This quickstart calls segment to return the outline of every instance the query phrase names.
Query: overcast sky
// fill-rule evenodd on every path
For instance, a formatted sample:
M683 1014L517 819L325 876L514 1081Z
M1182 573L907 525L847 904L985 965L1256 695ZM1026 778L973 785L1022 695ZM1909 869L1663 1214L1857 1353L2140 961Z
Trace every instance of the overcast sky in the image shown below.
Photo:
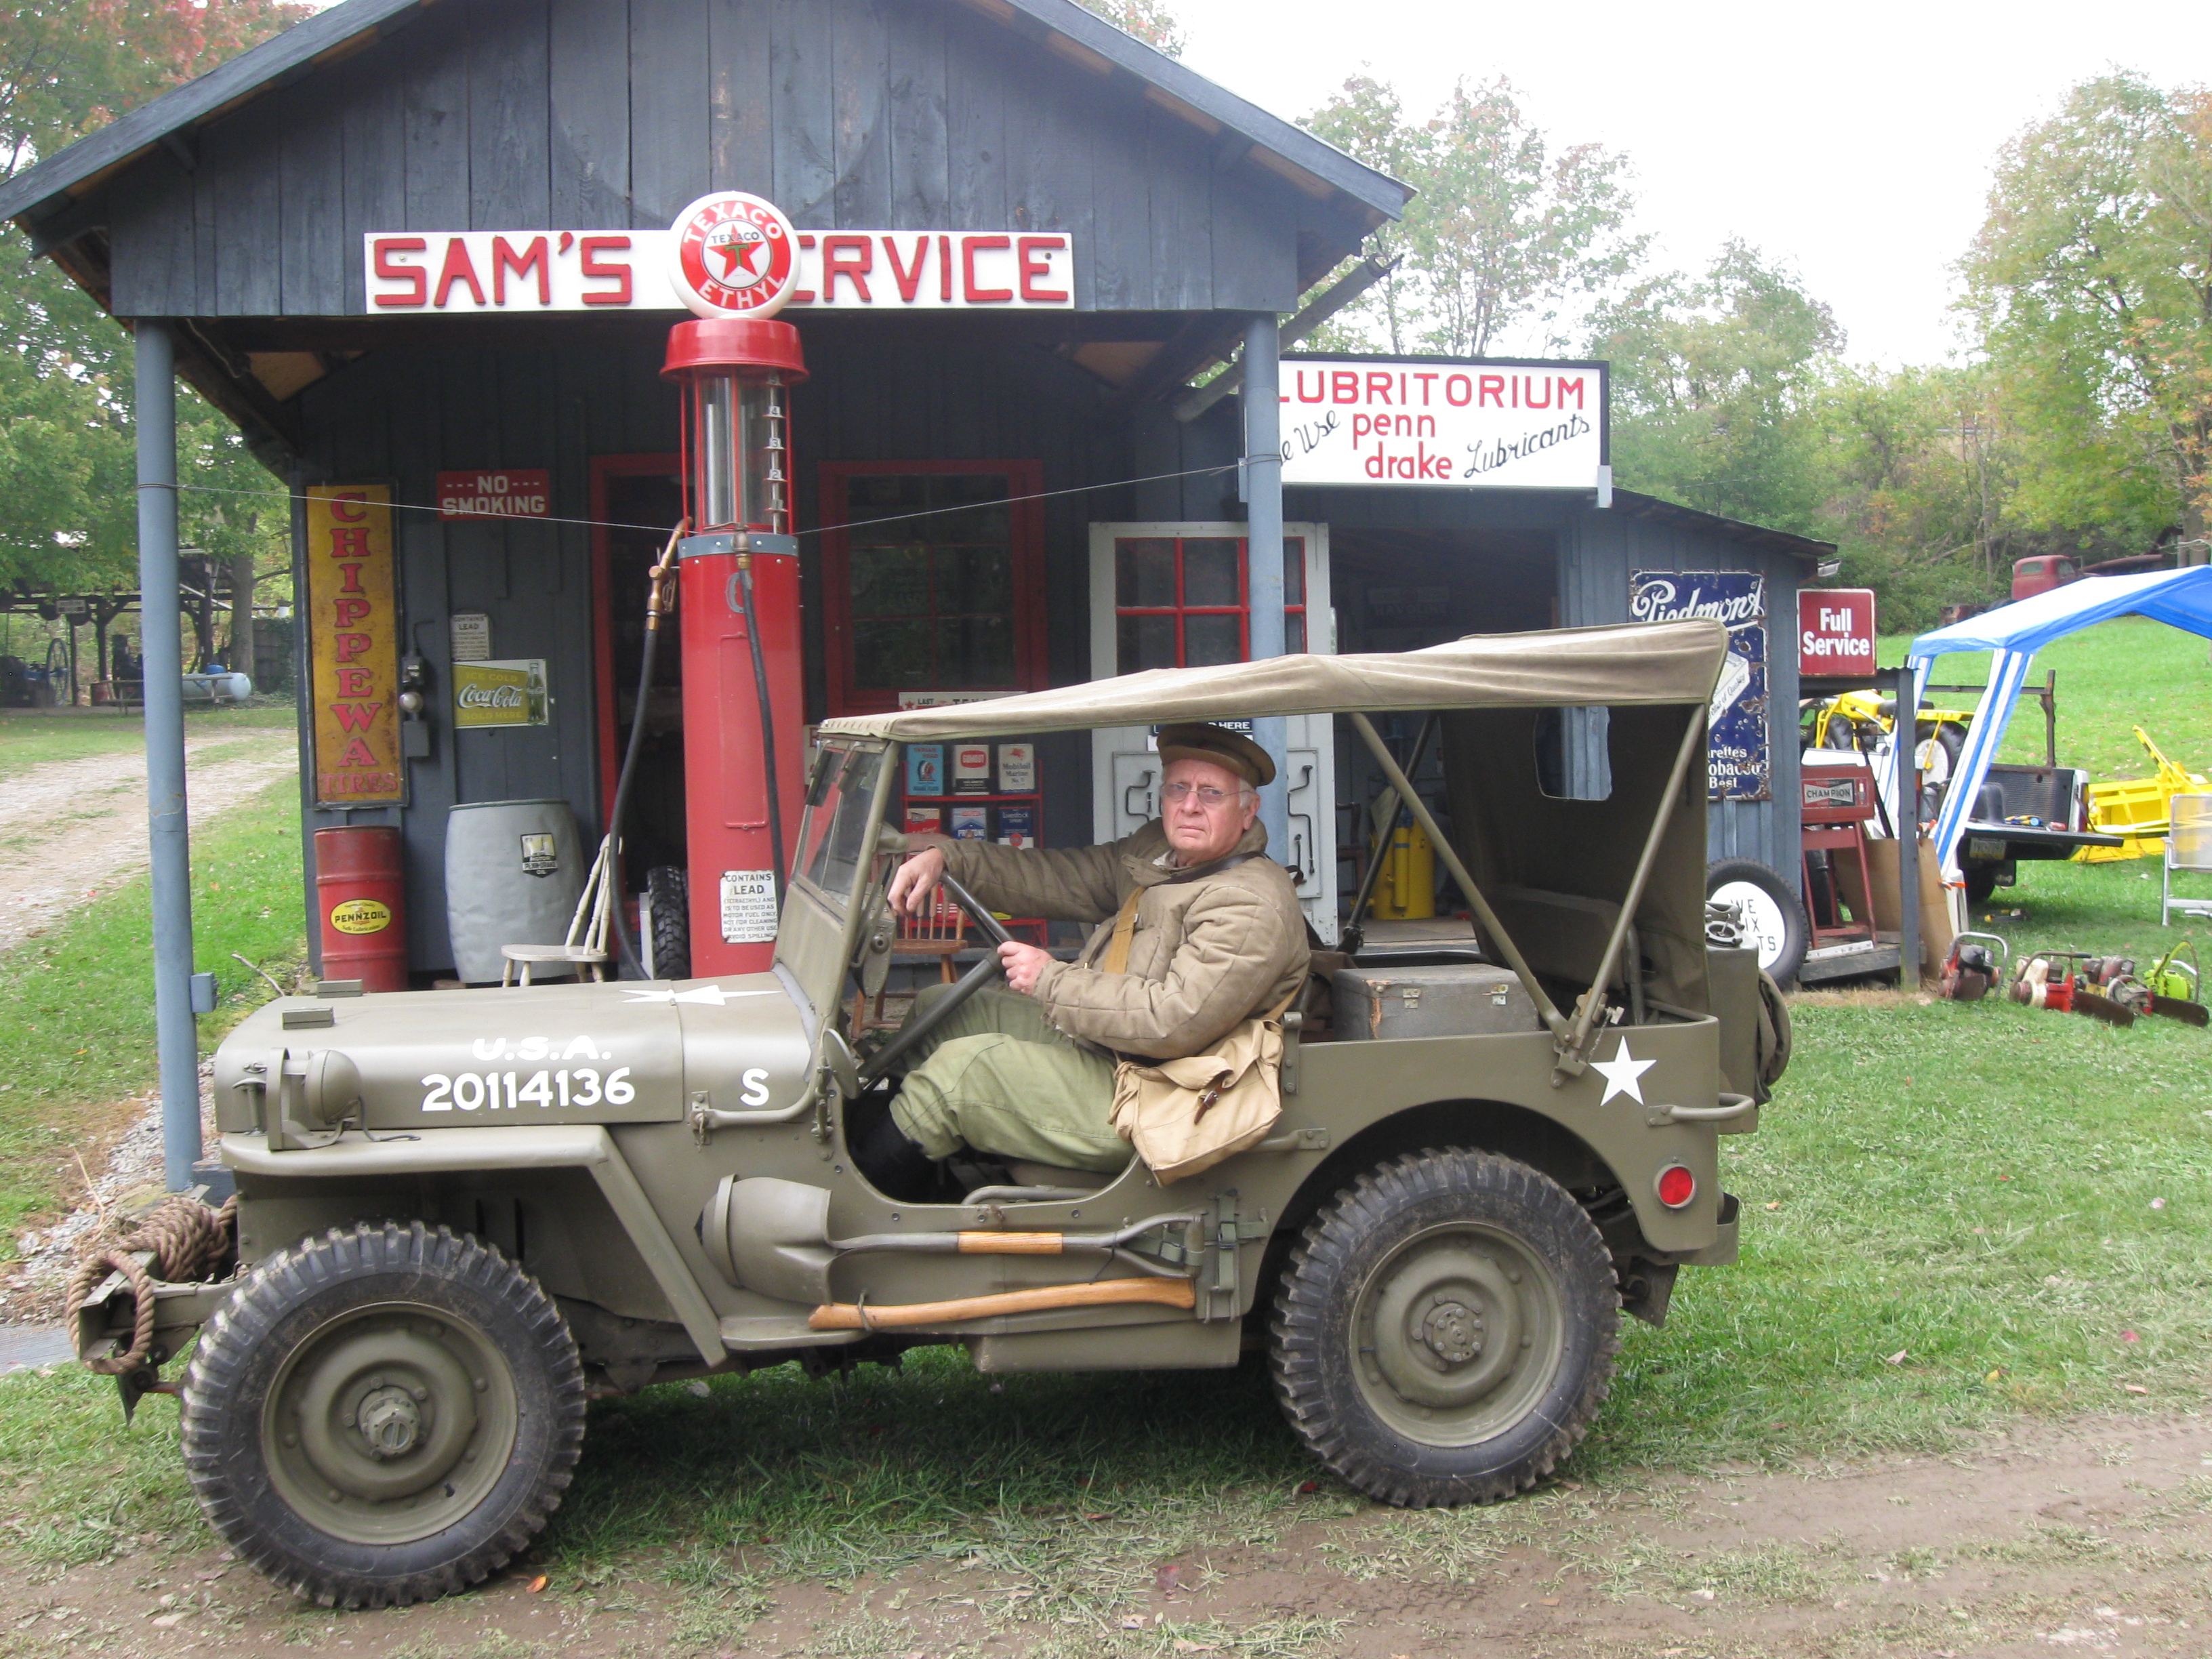
M2198 0L2069 0L2069 4L1881 0L1824 5L1687 0L1671 5L1602 0L1498 6L1418 0L1172 0L1189 36L1186 64L1278 113L1294 119L1316 106L1363 62L1403 94L1410 113L1431 112L1457 78L1509 77L1531 120L1558 143L1596 142L1627 153L1636 170L1640 227L1658 234L1657 260L1695 270L1732 234L1795 264L1810 292L1835 310L1855 362L1936 362L1957 348L1947 307L1958 291L1951 270L1980 226L1992 161L2007 137L2057 106L2069 86L2117 64L2169 85L2212 81L2212 4Z

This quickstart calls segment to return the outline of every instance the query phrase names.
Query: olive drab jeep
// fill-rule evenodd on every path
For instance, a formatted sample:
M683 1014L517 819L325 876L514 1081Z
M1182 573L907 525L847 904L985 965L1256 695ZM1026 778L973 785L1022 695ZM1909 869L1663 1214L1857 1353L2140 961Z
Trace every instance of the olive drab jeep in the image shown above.
M560 1501L582 1444L587 1399L797 1359L815 1369L957 1343L985 1372L1224 1367L1264 1348L1291 1430L1352 1487L1391 1504L1435 1505L1502 1499L1541 1479L1580 1441L1608 1392L1621 1310L1658 1322L1679 1267L1735 1259L1738 1205L1721 1187L1717 1137L1753 1129L1778 1064L1778 1011L1747 951L1709 950L1705 927L1705 708L1725 645L1718 624L1694 622L1474 638L1423 651L1160 671L980 703L830 721L818 732L771 972L731 978L276 1000L238 1026L216 1057L221 1153L237 1182L237 1273L223 1284L155 1285L155 1364L198 1334L182 1378L182 1440L191 1480L215 1529L268 1576L321 1601L366 1607L431 1597L477 1582L521 1548ZM884 1109L900 1036L868 1028L893 944L884 888L900 853L885 818L906 743L1318 712L1333 714L1424 826L1476 923L1473 937L1420 945L1317 950L1304 1000L1287 1015L1280 1117L1257 1146L1169 1185L1135 1160L1112 1176L993 1160L956 1161L942 1201L898 1200L871 1188L848 1152L848 1127ZM1447 781L1436 805L1417 794L1372 719L1412 715ZM80 1315L80 1352L108 1355L131 1341L131 1297L98 1298ZM1610 778L1564 799L1553 750L1573 726ZM997 970L989 952L937 1006L951 1007Z

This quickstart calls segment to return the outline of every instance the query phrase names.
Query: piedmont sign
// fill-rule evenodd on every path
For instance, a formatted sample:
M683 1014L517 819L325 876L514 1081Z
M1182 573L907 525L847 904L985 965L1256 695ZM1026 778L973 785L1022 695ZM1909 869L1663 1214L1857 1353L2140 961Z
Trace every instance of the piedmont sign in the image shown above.
M1758 572L1638 570L1630 574L1630 617L1638 623L1705 618L1721 622L1728 630L1728 649L1709 703L1709 799L1765 800L1771 798L1765 580Z
M1280 366L1283 479L1286 485L1408 485L1443 488L1596 489L1606 460L1607 386L1604 365L1587 362L1489 360L1463 363L1441 361L1285 357Z
M668 276L680 238L675 230L629 229L366 233L362 240L368 314L534 313L601 310L679 312L685 309ZM1074 239L1066 232L1026 234L939 230L798 232L786 303L791 310L875 311L1073 309ZM710 253L702 234L701 270L710 276L724 264L718 243Z

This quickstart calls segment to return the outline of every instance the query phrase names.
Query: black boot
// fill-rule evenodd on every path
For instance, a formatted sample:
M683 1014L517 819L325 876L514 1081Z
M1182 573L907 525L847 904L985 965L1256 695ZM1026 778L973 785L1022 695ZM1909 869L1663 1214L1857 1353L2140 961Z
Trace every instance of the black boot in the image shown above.
M887 1196L907 1201L919 1201L926 1198L937 1182L937 1168L922 1146L907 1135L887 1109L850 1140L850 1150L858 1171L874 1187Z

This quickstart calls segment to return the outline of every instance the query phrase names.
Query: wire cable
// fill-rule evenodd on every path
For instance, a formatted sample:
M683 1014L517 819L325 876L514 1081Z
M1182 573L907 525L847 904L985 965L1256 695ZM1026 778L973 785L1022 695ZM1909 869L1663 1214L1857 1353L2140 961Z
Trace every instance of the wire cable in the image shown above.
M1231 463L975 501L830 526L818 526L793 532L794 538L823 535L832 530L850 531L999 506L1020 504L1153 483L1220 475L1235 471L1241 463ZM639 531L665 536L670 526L560 516L509 514L471 514L465 521L555 525ZM181 483L172 485L149 486L207 494L306 501L315 498L303 492L248 489ZM377 504L393 511L441 512L432 504L394 501Z

